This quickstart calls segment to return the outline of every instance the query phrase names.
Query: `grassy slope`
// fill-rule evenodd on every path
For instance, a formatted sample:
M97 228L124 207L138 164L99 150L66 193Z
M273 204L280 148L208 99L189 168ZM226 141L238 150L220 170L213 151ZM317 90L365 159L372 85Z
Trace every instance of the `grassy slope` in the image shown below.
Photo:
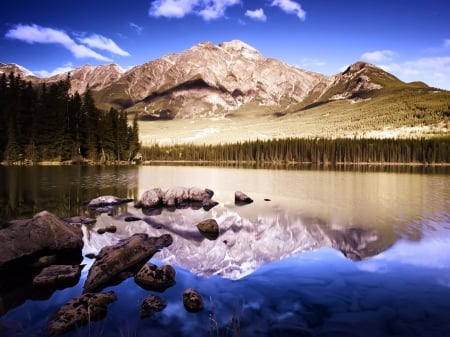
M416 82L407 84L381 69L368 65L361 70L345 72L340 80L322 97L322 101L307 106L303 105L291 106L284 111L274 107L263 107L255 103L246 105L222 118L177 119L170 121L144 121L139 123L140 137L144 145L158 142L164 144L182 143L213 144L248 140L293 137L373 137L377 138L396 137L419 137L450 133L450 92L431 88L420 82ZM349 100L329 100L333 95L351 90L356 86L361 75L376 84L381 85L382 89L370 91L359 91ZM103 100L108 96L121 103L126 100L124 88L114 88L114 90L101 93Z
M299 110L277 118L274 109L265 109L256 113L258 109L254 107L244 108L231 114L229 118L216 119L179 120L155 122L140 122L140 128L141 138L144 144L157 142L168 143L218 143L257 139L289 137L416 137L450 133L450 92L414 86L381 89L376 96L353 103L348 100L331 101L308 109Z

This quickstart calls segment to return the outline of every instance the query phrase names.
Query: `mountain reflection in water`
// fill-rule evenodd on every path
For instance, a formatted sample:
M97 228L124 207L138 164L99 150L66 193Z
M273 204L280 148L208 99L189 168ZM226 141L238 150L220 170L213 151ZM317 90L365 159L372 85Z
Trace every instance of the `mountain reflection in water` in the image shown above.
M97 253L100 249L134 233L144 232L150 235L172 234L175 242L152 257L154 264L172 264L176 270L176 285L159 294L168 304L163 311L146 320L139 319L139 303L150 293L137 285L132 278L106 289L116 291L118 300L110 305L105 319L73 331L63 336L284 336L418 336L429 337L450 335L450 188L450 173L383 172L287 170L263 170L198 167L161 167L82 168L78 167L0 168L0 198L3 220L18 217L26 218L45 208L63 218L75 215L97 216L96 225L82 225L85 245L82 253ZM21 298L15 300L1 293L0 306L7 312L0 316L0 336L46 336L43 330L50 315L65 303L79 295L92 260L85 257L83 264L87 264L77 285L40 296L23 291ZM135 208L132 202L118 207L110 213L92 214L82 202L100 195L115 195L137 199L145 190L155 187L169 188L175 186L194 186L212 188L219 205L209 210L187 208L149 213ZM181 293L188 287L197 288L204 298L206 311L196 314L186 313L181 302ZM208 217L216 219L221 230L217 240L207 240L195 225ZM254 203L240 207L233 204L233 192L241 189L254 199ZM111 225L118 227L116 233L98 234L96 230ZM124 221L131 216L141 219L133 222Z
M219 275L227 278L238 279L255 271L261 264L271 262L306 251L323 247L335 248L351 259L357 261L376 254L383 248L376 244L378 233L373 229L335 224L331 225L320 219L308 218L279 209L271 211L269 205L264 214L256 214L254 218L243 217L239 213L241 207L220 205L208 212L188 208L171 211L164 210L158 216L145 216L137 210L129 209L127 213L111 217L105 213L100 216L97 226L115 225L118 231L112 235L100 235L94 230L85 229L85 253L97 253L104 246L113 244L135 233L144 232L154 237L166 233L172 234L174 240L171 246L161 251L158 256L164 262L180 266L189 270L195 274L203 276ZM209 216L216 219L220 228L219 238L215 240L208 240L200 233L195 225ZM131 216L143 219L133 222L125 222L124 218ZM251 204L243 207L252 208ZM385 242L387 246L393 242Z

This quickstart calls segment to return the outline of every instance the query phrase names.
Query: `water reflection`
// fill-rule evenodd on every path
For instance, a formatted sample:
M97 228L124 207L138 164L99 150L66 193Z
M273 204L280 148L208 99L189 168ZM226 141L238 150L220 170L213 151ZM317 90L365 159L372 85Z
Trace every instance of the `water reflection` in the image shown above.
M137 198L137 183L136 179L137 167L131 167L79 166L60 167L46 166L24 167L0 167L0 225L8 220L30 218L39 211L48 210L63 218L82 214L85 210L82 203L99 195L119 195L130 198Z
M118 295L118 301L112 304L105 320L75 331L67 336L94 335L117 336L130 335L205 336L232 335L232 319L238 317L240 334L244 336L338 336L444 336L450 333L448 320L450 288L450 224L450 175L402 172L366 171L259 169L160 166L156 167L62 167L0 168L0 215L3 222L15 218L29 218L37 211L46 209L62 217L81 215L96 217L96 225L82 225L84 233L84 253L96 253L103 247L138 232L144 232L154 236L169 232L174 238L173 245L154 256L153 263L175 265L178 284L162 293L168 308L147 320L140 320L138 313L139 302L149 293L129 279L112 288ZM190 208L173 210L161 209L156 213L145 214L131 203L122 205L108 213L91 213L82 202L101 195L115 195L137 200L145 190L155 187L169 188L176 186L193 186L212 188L219 205L208 211ZM0 334L44 336L42 329L47 323L48 315L81 292L89 265L84 269L80 283L73 287L53 293L47 301L25 301L33 296L19 299L0 320ZM198 315L186 314L180 300L183 289L196 287L204 297L208 310ZM195 224L207 218L216 218L221 232L217 240L207 240L198 231ZM254 203L241 207L235 207L233 198L235 190L242 190L254 199ZM117 227L116 233L99 234L97 230L112 225ZM131 216L137 221L126 221ZM82 263L93 263L89 258Z

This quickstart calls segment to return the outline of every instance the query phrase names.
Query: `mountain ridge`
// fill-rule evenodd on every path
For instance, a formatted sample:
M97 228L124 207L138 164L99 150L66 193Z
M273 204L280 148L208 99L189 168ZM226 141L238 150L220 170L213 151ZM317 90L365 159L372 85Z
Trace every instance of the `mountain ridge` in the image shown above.
M368 92L381 89L383 86L365 75L351 76L369 67L396 81L401 81L373 65L359 61L349 66L344 72L329 76L292 66L272 58L265 58L257 49L239 40L234 40L216 45L208 41L199 43L178 54L170 54L134 67L126 71L114 63L96 66L85 65L65 73L44 78L33 76L31 72L19 66L0 64L0 71L4 72L13 71L18 72L26 79L36 83L49 83L65 79L70 73L71 93L83 93L88 87L93 93L99 106L106 110L112 107L126 110L131 113L138 113L142 119L163 119L205 117L222 117L248 105L259 106L261 110L281 112L289 111L290 107L306 106L320 101L338 99L349 99L361 92Z
M70 72L72 93L90 89L98 107L107 112L111 107L126 111L130 116L138 115L140 135L143 144L209 143L214 144L226 142L289 137L323 137L327 138L346 137L404 138L448 134L450 130L450 91L437 89L420 82L405 83L393 75L370 63L358 61L350 65L342 72L329 76L291 66L276 59L264 57L258 50L239 40L234 40L216 45L208 41L197 44L180 53L172 53L124 71L117 65L111 64L94 67L85 65ZM11 69L22 72L22 77L35 83L49 83L67 78L68 73L46 78L37 78L19 66L0 64L0 71L6 73ZM160 121L150 124L146 121Z

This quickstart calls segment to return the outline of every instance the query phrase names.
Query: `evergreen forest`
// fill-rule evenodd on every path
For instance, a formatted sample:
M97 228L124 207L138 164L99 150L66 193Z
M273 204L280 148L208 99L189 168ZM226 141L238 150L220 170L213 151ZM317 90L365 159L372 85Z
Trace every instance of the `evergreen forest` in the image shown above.
M181 145L161 146L157 144L144 147L141 150L144 160L165 161L191 161L253 163L300 163L323 164L380 163L421 164L450 164L450 135L430 138L392 139L343 138L337 139L315 138L291 138L249 141L228 144L212 145Z
M78 92L70 96L70 76L58 82L48 84L34 85L30 82L25 81L13 73L7 75L3 73L0 77L0 162L15 163L33 163L45 161L68 162L107 162L130 161L138 153L140 146L138 132L137 115L132 125L128 125L127 113L112 108L106 112L97 108L89 87L81 96Z

